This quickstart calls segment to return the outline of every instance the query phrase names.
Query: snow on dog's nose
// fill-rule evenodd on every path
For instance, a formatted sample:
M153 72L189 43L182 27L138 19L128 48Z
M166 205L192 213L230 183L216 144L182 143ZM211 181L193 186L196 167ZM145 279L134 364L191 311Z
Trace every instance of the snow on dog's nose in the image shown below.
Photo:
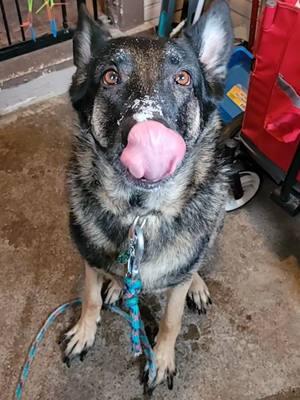
M146 179L153 182L158 181L168 176L172 175L183 159L186 151L186 146L184 140L177 132L170 129L158 122L151 120L146 121L135 124L129 132L127 145L123 151L120 159L123 164L136 179Z

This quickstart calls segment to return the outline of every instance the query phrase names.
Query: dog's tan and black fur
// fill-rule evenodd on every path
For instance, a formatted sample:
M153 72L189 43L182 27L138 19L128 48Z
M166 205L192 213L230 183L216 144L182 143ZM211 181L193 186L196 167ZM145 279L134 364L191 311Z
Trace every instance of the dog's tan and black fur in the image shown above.
M180 329L182 315L186 296L201 311L210 300L207 288L198 271L223 221L227 184L226 170L219 141L219 122L216 104L222 95L227 63L230 55L232 36L228 5L222 0L216 0L206 15L193 26L185 31L180 38L167 40L131 37L111 39L103 27L89 18L84 9L81 10L78 27L74 39L74 58L76 69L70 91L71 99L80 121L80 128L74 136L73 149L68 178L70 197L70 224L72 236L85 261L86 281L82 312L79 322L66 335L69 341L65 351L67 362L73 357L85 353L93 343L103 300L100 293L104 281L108 279L110 283L104 302L115 302L121 294L121 283L114 275L118 272L114 264L117 255L127 247L128 230L136 217L147 218L144 229L145 241L145 252L141 265L141 277L144 290L149 291L168 289L168 300L165 313L161 321L155 348L158 370L156 381L148 383L151 389L166 378L170 387L175 371L175 341ZM186 154L181 164L172 176L159 182L149 182L133 178L120 163L120 155L126 143L128 132L135 123L147 119L154 119L180 133L186 144ZM189 86L178 85L173 77L181 70L188 72L192 80ZM103 83L103 74L109 69L115 70L118 76L116 84L108 86Z

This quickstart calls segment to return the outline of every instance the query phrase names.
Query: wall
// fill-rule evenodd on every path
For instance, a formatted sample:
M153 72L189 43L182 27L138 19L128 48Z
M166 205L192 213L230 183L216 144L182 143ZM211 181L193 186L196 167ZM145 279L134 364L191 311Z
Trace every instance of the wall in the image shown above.
M152 25L157 25L159 18L160 11L161 7L161 0L144 0L144 18L145 22L151 22L154 24ZM176 21L180 21L181 11L184 1L185 0L177 0L176 3L176 8L175 19Z
M233 23L235 30L235 36L244 39L248 38L250 16L251 14L251 0L228 0L230 6ZM145 21L153 23L153 25L157 25L160 12L161 4L161 0L144 0L144 19ZM184 0L177 0L177 4L176 8L177 12L175 16L176 17L180 19L181 11Z

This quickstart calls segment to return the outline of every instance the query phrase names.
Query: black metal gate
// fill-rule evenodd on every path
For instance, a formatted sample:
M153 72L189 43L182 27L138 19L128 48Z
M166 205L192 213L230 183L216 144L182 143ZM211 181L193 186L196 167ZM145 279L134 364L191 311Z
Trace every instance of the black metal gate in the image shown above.
M0 61L2 61L67 40L72 37L77 18L77 11L80 3L88 3L89 8L92 12L95 19L98 19L98 8L97 0L12 0L0 0ZM100 6L104 2L99 2Z

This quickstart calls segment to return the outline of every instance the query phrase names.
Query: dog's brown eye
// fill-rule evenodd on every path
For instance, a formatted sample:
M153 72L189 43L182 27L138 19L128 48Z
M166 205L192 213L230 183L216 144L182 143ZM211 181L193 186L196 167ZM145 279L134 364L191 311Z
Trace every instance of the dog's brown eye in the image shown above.
M119 73L114 70L109 70L105 72L102 79L104 84L107 85L115 85L119 83L120 79Z
M189 73L185 71L180 71L180 72L176 74L175 78L175 82L180 85L185 86L189 86L191 82L191 77Z

